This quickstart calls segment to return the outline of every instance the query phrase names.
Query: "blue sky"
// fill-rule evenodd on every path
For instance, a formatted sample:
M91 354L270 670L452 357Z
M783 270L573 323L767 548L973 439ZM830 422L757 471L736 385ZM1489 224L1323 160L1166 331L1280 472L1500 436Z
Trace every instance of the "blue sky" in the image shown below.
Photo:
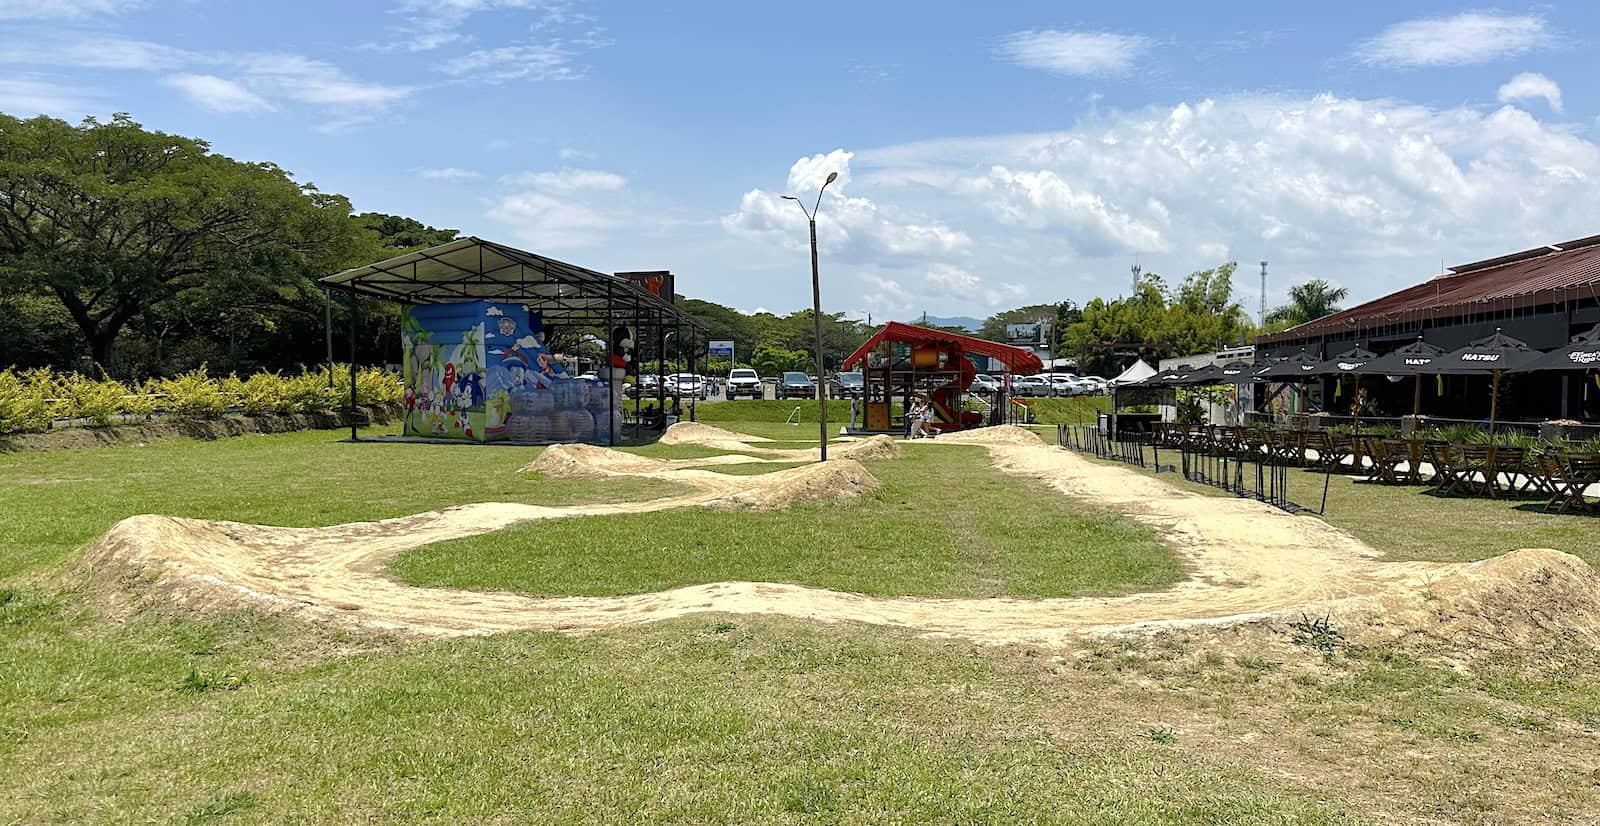
M605 270L672 268L682 292L743 308L787 311L810 303L803 215L780 194L812 192L829 171L840 172L819 220L827 307L878 316L981 315L1022 303L1118 294L1136 261L1174 281L1190 270L1241 260L1238 292L1255 307L1257 260L1271 260L1270 304L1294 281L1325 277L1364 299L1433 276L1441 266L1600 232L1592 204L1600 170L1600 104L1594 48L1600 13L1590 2L1493 7L1447 3L1013 3L639 3L526 0L210 3L199 0L0 0L0 111L71 118L126 110L149 127L207 138L216 150L241 159L274 161L323 189L347 194L358 208L403 214Z

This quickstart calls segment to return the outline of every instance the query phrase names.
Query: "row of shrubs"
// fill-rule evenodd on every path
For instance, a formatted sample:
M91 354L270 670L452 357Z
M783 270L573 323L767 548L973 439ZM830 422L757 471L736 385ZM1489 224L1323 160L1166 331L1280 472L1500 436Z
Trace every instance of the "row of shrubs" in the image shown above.
M85 420L96 426L149 417L159 413L195 418L217 417L231 410L249 415L327 412L336 409L350 398L349 366L334 369L331 388L327 367L291 375L264 371L242 378L234 374L215 378L203 367L171 378L154 378L132 385L106 377L97 378L77 373L58 373L48 368L0 371L0 433L45 431L57 419ZM354 382L358 405L393 405L403 401L403 385L398 376L378 368L359 369Z

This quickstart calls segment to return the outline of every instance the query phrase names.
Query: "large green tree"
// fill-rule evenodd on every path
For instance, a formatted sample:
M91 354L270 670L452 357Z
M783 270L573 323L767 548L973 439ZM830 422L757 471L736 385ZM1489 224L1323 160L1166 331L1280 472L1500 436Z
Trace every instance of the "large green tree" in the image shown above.
M1124 367L1130 356L1151 359L1204 352L1240 343L1251 333L1249 321L1241 305L1233 299L1231 279L1236 266L1231 262L1215 268L1197 271L1186 277L1176 290L1170 289L1158 274L1144 273L1131 296L1109 300L1097 298L1085 304L1080 321L1067 327L1063 335L1063 350L1078 354L1080 368L1089 374L1110 375Z
M269 307L304 298L306 273L327 273L377 252L376 235L361 232L344 197L319 192L271 163L244 163L211 152L205 141L147 130L124 114L104 123L89 118L76 126L46 116L24 120L0 114L0 278L7 292L53 296L80 332L95 362L109 369L123 328L147 313L209 311L219 324L250 328L258 325Z

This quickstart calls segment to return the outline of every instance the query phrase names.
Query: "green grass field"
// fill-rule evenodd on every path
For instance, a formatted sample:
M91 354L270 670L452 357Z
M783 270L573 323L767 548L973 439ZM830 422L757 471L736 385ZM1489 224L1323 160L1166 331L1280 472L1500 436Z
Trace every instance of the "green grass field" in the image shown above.
M336 443L334 433L303 433L62 453L0 455L0 483L11 497L0 531L0 821L28 823L471 822L1265 824L1586 822L1600 806L1592 732L1600 727L1600 657L1591 649L1561 647L1461 664L1396 647L1313 649L1276 636L1194 631L1092 641L1065 651L931 639L891 628L748 616L702 615L577 637L533 632L426 642L239 611L205 616L151 612L107 618L98 599L55 574L108 525L131 513L158 512L300 526L379 518L469 501L580 502L665 496L676 487L614 479L554 484L514 472L534 456L533 449ZM694 536L694 520L666 512L634 522L548 523L573 542L603 539L611 557L560 547L528 528L420 549L400 561L502 590L616 592L712 575L829 583L886 593L1108 592L1172 581L1132 523L988 470L976 449L912 444L905 459L871 464L885 487L857 503L742 516L740 527L768 541L739 549L709 533L702 554L660 551ZM1363 528L1380 548L1424 553L1421 521L1441 502L1405 490L1336 488L1334 496L1369 496ZM1446 500L1453 522L1435 523L1463 555L1496 553L1524 512L1509 504ZM892 530L861 535L800 527L849 513ZM1022 541L1066 527L1106 536L1111 544L1066 535L1061 548ZM705 456L704 448L653 446L638 452L663 457ZM902 533L924 541L903 559L891 553ZM782 423L729 424L768 436ZM752 463L721 469L762 473L776 466Z
M504 589L543 595L597 595L648 592L686 585L722 581L778 581L868 594L935 596L1061 596L1102 595L1163 588L1182 577L1176 560L1151 531L1123 517L1084 506L1065 508L1059 494L1025 485L988 466L987 453L978 447L906 445L904 458L869 463L882 487L858 500L803 503L780 511L748 512L682 510L638 515L585 517L530 525L419 548L400 556L390 570L412 584L478 589ZM772 465L741 466L759 472Z

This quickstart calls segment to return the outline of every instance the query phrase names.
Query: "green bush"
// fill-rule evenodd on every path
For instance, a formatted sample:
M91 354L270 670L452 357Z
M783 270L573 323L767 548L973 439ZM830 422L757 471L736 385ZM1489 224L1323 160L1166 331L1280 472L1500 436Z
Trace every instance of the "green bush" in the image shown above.
M148 379L141 384L128 388L129 392L123 399L123 412L141 418L147 418L162 408L164 400L161 394L161 385L158 379Z
M208 418L220 415L227 408L227 400L223 393L221 383L208 376L206 366L202 366L173 378L163 379L160 383L161 392L166 396L164 407L174 415Z
M358 371L356 382L357 400L360 405L390 405L402 403L404 396L404 387L401 378L395 374L377 367L370 367Z
M108 378L96 379L80 374L71 374L62 377L57 385L62 399L61 414L69 418L87 418L97 425L106 425L115 421L125 408L125 399L130 393L129 389L119 382Z
M285 379L284 396L285 403L290 412L305 413L319 413L328 411L334 408L338 401L337 390L329 386L327 369L307 370L298 375Z
M53 373L47 368L38 368L20 373L9 370L0 371L0 432L36 432L46 430L56 414L58 383Z
M288 395L288 387L291 381L276 372L261 372L242 380L235 375L231 375L223 381L223 390L246 415L256 415L294 412L295 408Z

